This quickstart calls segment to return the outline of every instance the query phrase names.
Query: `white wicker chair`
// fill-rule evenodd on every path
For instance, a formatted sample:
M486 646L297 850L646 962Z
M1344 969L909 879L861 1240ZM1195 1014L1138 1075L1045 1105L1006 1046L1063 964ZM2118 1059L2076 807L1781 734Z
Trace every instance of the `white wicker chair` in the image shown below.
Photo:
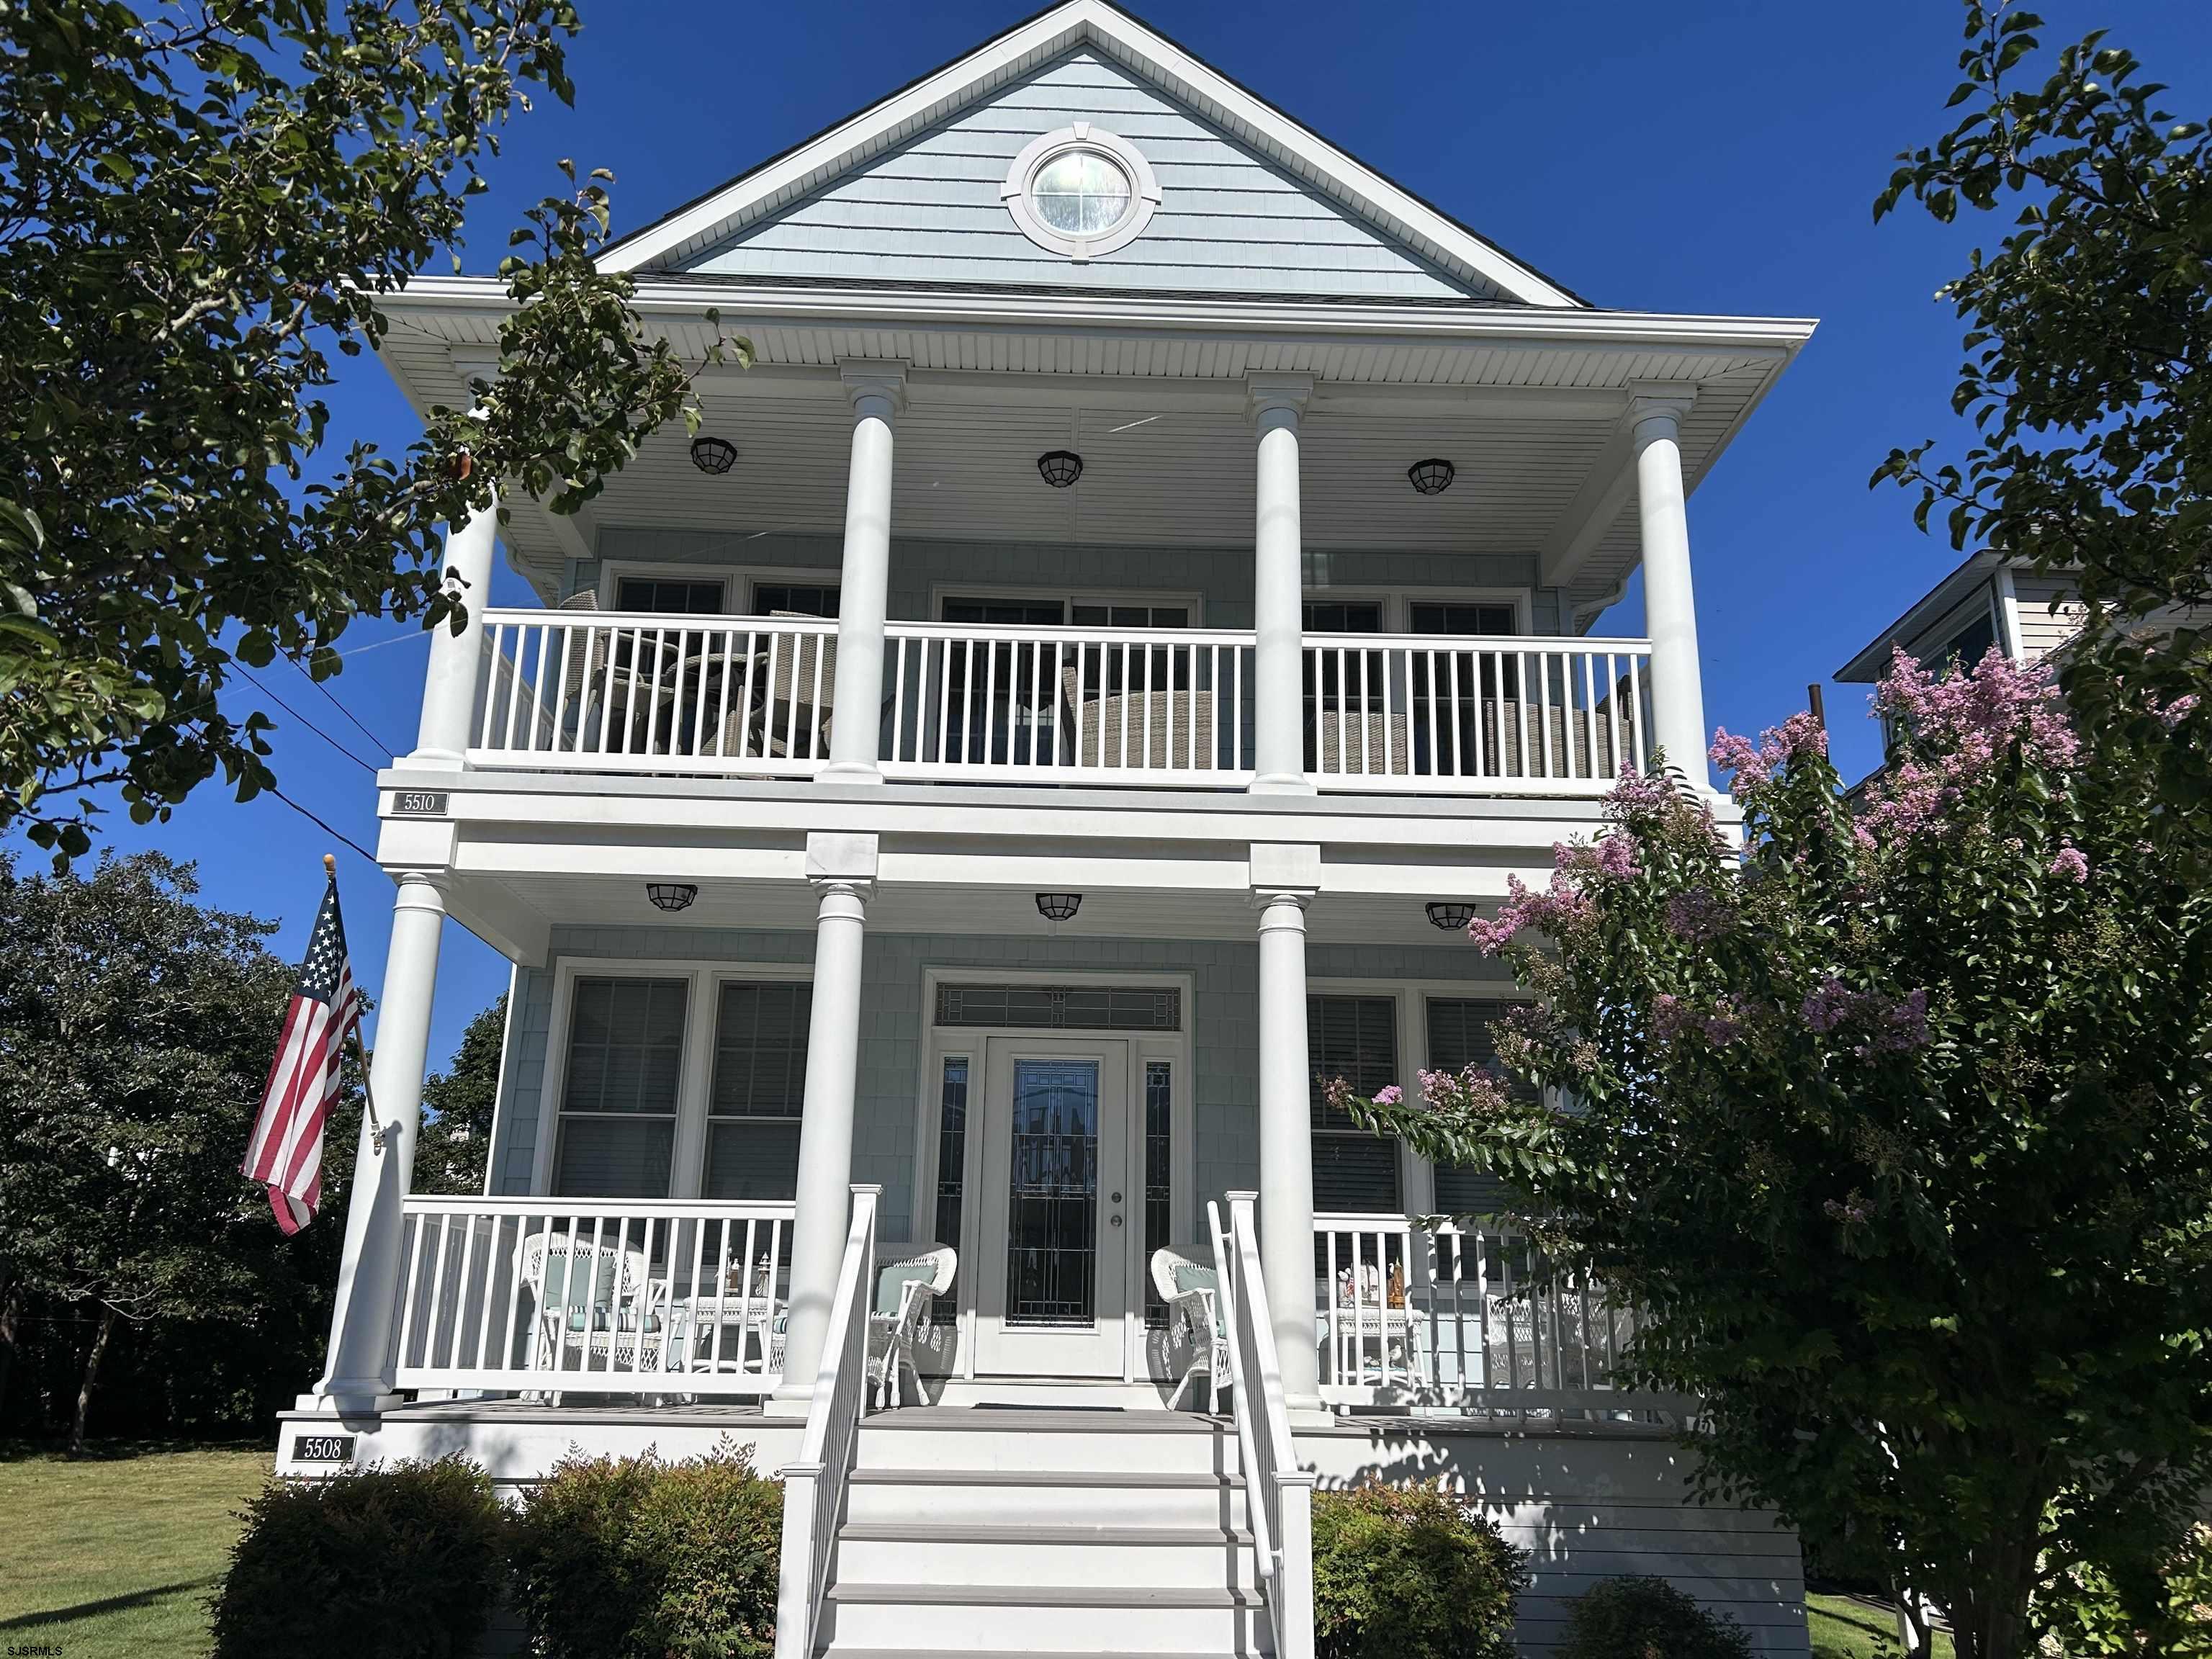
M900 1366L915 1372L917 1394L922 1392L913 1351L928 1333L934 1297L950 1290L957 1268L957 1252L950 1247L938 1246L910 1258L879 1265L877 1271L874 1305L869 1316L868 1379L877 1389L876 1404L879 1409L899 1406L902 1398Z
M1149 1264L1155 1288L1170 1310L1170 1333L1179 1326L1188 1334L1194 1356L1167 1403L1174 1410L1201 1368L1208 1374L1210 1413L1218 1414L1221 1392L1231 1381L1228 1336L1220 1296L1219 1248L1217 1241L1215 1266L1207 1267L1165 1247L1154 1252Z

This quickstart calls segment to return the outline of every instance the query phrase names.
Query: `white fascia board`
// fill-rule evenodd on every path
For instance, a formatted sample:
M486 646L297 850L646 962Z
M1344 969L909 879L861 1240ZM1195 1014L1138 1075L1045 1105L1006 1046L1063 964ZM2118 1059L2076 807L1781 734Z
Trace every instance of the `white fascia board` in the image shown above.
M844 322L874 326L1036 330L1043 327L1082 333L1146 331L1516 341L1589 349L1595 346L1705 348L1791 356L1813 335L1817 319L1489 307L1320 306L1293 301L1188 300L1094 294L1054 295L752 285L641 277L631 306L640 315L696 319L713 307L727 331L743 332L747 324ZM424 277L380 304L388 316L502 316L514 307L502 284L489 277Z
M1211 118L1370 220L1377 228L1499 288L1522 304L1549 308L1581 308L1588 303L1545 279L1250 94L1197 58L1101 0L1069 0L834 127L818 137L617 243L600 256L602 270L640 272L695 241L712 240L743 226L763 204L781 205L896 140L935 122L1030 69L1086 40Z
M1925 629L1940 614L1955 607L1997 567L1998 558L1993 551L1983 550L1969 555L1834 673L1833 679L1841 684L1872 683L1881 678L1888 668L1893 647Z

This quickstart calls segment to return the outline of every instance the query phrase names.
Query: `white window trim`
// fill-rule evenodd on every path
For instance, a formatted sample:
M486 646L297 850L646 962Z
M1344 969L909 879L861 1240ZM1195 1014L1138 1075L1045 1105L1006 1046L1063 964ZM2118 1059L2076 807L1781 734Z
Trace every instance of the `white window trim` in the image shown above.
M2006 618L1998 602L1995 583L1984 582L1935 623L1919 630L1907 651L1916 662L1925 664L1925 653L1956 635L1978 613L1990 622L1996 644L2009 656L2014 654L2008 647ZM1928 665L1940 669L1940 664Z
M722 590L721 609L726 614L729 606L731 571L727 566L607 560L602 562L597 592L602 610L615 611L621 580L629 579L719 583Z
M1190 628L1206 627L1205 595L1200 592L1142 589L1103 589L1044 585L945 581L933 581L929 592L929 619L933 622L941 618L945 600L973 598L985 600L1058 601L1070 612L1076 605L1145 605L1150 606L1181 606L1188 612Z
M1041 136L1024 148L1014 160L1001 186L1001 198L1023 234L1039 246L1079 264L1117 251L1142 234L1164 198L1158 180L1145 156L1128 141L1084 120ZM1120 167L1131 182L1132 199L1129 210L1114 227L1095 236L1072 236L1045 223L1032 209L1030 197L1034 177L1048 161L1070 150L1083 149L1100 150Z
M685 980L687 983L684 1038L678 1083L676 1127L668 1194L672 1199L696 1199L702 1188L714 1053L714 1018L720 982L731 980L811 983L812 963L763 963L684 959L562 957L556 966L546 1056L540 1091L530 1193L533 1196L550 1196L575 981L580 977Z
M969 1380L976 1376L974 1289L980 1241L982 1142L977 1134L964 1137L961 1240L929 1240L934 1227L943 1063L948 1058L966 1057L969 1063L968 1123L972 1131L984 1112L988 1040L997 1038L1032 1040L1060 1034L1077 1042L1086 1036L1131 1041L1137 1070L1129 1083L1139 1107L1127 1127L1136 1155L1131 1177L1139 1222L1133 1246L1141 1238L1142 1173L1141 1068L1147 1060L1166 1059L1175 1068L1171 1113L1170 1248L1186 1253L1211 1249L1201 1220L1203 1196L1195 1191L1195 977L1191 972L1003 969L980 965L925 966L922 982L924 1035L916 1095L915 1151L910 1208L916 1247L922 1243L950 1243L967 1265L951 1373ZM933 1019L939 988L945 981L1049 985L1073 983L1176 988L1182 1001L1180 1029L1174 1032L1049 1032L1033 1027L938 1026ZM1139 1381L1145 1364L1141 1276L1149 1273L1149 1261L1139 1259L1133 1304L1137 1313L1125 1340L1124 1382Z
M718 563L608 559L603 561L597 590L602 608L613 610L621 580L635 579L719 582L722 588L721 615L749 615L754 589L762 583L842 587L842 568L836 564L808 567L777 567ZM747 610L732 608L740 602Z

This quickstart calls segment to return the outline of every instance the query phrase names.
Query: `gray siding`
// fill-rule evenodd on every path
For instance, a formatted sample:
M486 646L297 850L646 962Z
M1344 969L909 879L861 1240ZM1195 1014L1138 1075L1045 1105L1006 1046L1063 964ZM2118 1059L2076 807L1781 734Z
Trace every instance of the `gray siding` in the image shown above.
M1085 47L1054 62L689 262L689 270L732 276L842 281L1036 285L1048 288L1458 300L1495 298L1445 274L1277 169L1176 101L1096 52ZM1154 170L1164 199L1144 234L1116 252L1079 264L1036 246L1019 231L1000 198L1000 187L1015 157L1035 138L1084 119L1134 144Z
M883 1184L883 1232L894 1240L911 1237L916 1098L926 1034L922 970L930 966L988 970L1103 969L1191 974L1195 1185L1202 1196L1257 1185L1257 942L1013 939L872 933L866 941L854 1179ZM562 957L715 960L734 963L811 963L814 942L810 933L635 927L556 929L546 967L520 971L516 989L514 1056L503 1080L491 1190L507 1195L529 1193L556 975ZM1313 978L1464 981L1496 989L1495 964L1462 943L1423 947L1316 945L1308 953Z
M1135 547L1095 544L970 543L894 538L888 615L897 620L930 620L932 588L967 584L977 588L1037 586L1060 590L1199 592L1204 598L1203 626L1251 627L1253 556L1249 547ZM1304 557L1306 586L1376 593L1416 588L1528 588L1535 580L1534 557L1307 548ZM842 561L842 543L834 536L788 534L744 536L720 532L609 529L599 538L604 560L775 569L817 569L834 578ZM1533 629L1540 635L1561 631L1560 590L1546 588L1534 592ZM570 563L567 592L595 585L601 573L599 561L575 561Z

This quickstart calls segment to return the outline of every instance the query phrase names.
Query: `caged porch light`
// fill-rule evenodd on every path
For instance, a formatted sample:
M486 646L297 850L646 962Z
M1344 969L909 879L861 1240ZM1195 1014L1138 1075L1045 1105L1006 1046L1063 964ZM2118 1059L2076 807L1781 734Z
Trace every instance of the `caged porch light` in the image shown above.
M1450 460L1440 458L1431 458L1418 461L1407 469L1407 477L1416 491L1424 495L1434 495L1449 488L1455 476L1455 466Z
M663 911L677 912L688 908L696 898L698 890L696 884L677 883L649 883L647 888L647 896L653 904Z
M1038 893L1036 896L1036 903L1040 915L1049 921L1056 923L1071 920L1075 916L1082 902L1082 895L1079 893Z
M690 447L690 453L694 465L702 471L711 476L720 476L731 471L738 453L734 444L718 436L702 435L694 439Z
M1056 489L1065 489L1075 483L1082 473L1084 464L1079 454L1066 450L1054 450L1041 455L1036 463L1041 476L1048 485Z
M1463 931L1472 923L1478 908L1474 902L1466 901L1431 901L1425 906L1429 922L1443 931Z

